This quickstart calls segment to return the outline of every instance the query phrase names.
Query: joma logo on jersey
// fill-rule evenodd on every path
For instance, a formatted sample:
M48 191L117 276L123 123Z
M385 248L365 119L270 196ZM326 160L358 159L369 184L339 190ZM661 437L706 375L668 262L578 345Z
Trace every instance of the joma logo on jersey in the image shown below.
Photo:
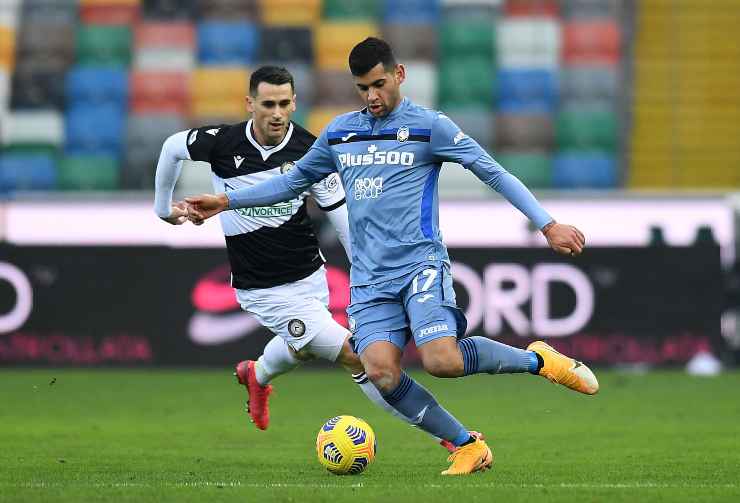
M354 196L356 200L367 199L376 199L382 194L383 186L383 177L368 177L366 178L357 178L354 182Z
M368 147L369 154L359 154L341 153L338 157L342 168L354 166L363 166L383 164L386 165L395 165L412 166L414 159L414 153L410 152L389 151L378 151L374 144Z
M273 217L292 216L292 203L286 203L273 206L261 207L239 208L235 210L241 217Z

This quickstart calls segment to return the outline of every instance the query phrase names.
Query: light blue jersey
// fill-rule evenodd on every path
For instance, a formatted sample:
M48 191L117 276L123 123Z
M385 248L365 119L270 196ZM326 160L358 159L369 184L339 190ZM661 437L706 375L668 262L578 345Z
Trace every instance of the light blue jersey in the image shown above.
M293 197L334 171L339 173L346 190L352 248L351 286L373 285L407 275L432 264L449 263L449 258L438 226L438 178L442 163L448 161L462 164L485 183L501 193L541 228L552 220L527 189L489 156L482 148L443 113L419 106L404 98L388 116L377 119L365 110L348 113L337 117L325 129L305 156L296 162L296 167L281 177L275 177L267 183L246 189L227 192L231 208L270 204ZM480 231L496 232L494 224Z

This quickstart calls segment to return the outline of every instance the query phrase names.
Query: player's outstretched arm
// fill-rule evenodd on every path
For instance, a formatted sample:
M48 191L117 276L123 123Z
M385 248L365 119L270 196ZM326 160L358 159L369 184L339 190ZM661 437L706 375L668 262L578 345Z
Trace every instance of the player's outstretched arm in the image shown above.
M155 192L154 211L162 220L173 225L180 225L187 221L187 205L183 202L173 202L172 197L175 186L181 172L183 160L189 159L186 143L187 139L187 130L174 134L167 138L163 144L155 174Z

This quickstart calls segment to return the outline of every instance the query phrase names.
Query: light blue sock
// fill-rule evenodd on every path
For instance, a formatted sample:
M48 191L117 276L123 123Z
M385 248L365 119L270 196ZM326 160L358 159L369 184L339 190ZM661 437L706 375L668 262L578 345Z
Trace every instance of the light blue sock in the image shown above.
M390 393L384 395L385 400L392 406L411 421L415 425L432 435L449 441L458 446L466 442L470 436L466 428L439 404L431 394L422 386L409 377L406 373L402 372L398 387Z
M526 372L537 373L538 369L538 360L536 354L531 351L527 351L503 344L482 336L475 336L459 340L458 345L463 355L464 367L464 375L483 373L495 374L500 373L522 373Z

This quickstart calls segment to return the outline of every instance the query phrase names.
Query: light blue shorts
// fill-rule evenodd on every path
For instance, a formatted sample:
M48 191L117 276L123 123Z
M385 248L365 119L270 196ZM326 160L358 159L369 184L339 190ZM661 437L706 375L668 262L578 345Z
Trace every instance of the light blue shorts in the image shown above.
M425 265L402 277L377 284L351 288L351 303L347 310L350 320L350 329L353 334L351 341L356 352L360 354L372 343L378 341L389 341L403 350L412 335L417 346L439 338L449 336L456 337L464 334L467 324L464 316L457 306L452 277L447 264L438 263Z

